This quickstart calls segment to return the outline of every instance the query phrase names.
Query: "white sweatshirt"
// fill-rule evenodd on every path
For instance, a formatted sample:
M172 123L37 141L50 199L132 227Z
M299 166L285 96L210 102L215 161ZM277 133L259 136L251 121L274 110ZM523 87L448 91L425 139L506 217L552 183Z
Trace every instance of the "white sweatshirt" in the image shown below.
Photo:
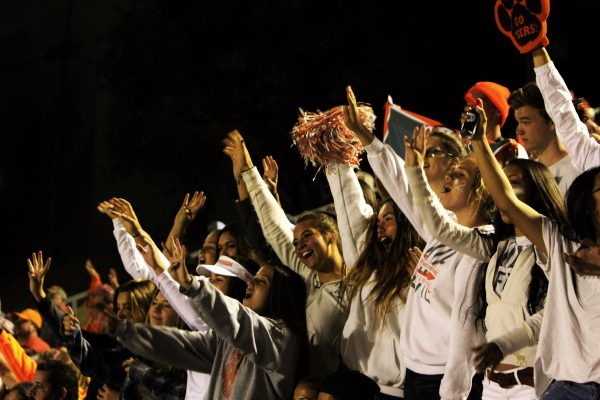
M562 236L556 223L544 217L542 223L542 233L548 256L547 265L549 276L549 284L545 308L545 314L542 322L535 364L536 393L541 395L551 380L568 381L579 383L593 382L600 383L600 300L600 279L581 277L575 273L564 260L563 253L572 253L579 247L578 243L570 241Z
M600 145L591 137L585 124L580 120L572 101L572 97L566 84L552 61L534 69L536 76L536 82L543 96L546 110L555 125L557 134L568 150L577 168L581 171L585 171L600 164Z
M492 243L491 238L483 236L475 229L462 226L450 218L437 197L426 183L426 179L421 168L419 174L413 174L413 169L409 168L408 177L415 199L420 198L424 201L417 201L423 220L436 239L454 249L484 261L488 259L491 251L495 251L488 264L485 281L486 298L488 303L485 316L486 328L486 338L488 342L497 341L505 356L503 363L521 366L533 366L535 357L537 339L541 323L542 312L530 315L527 309L528 287L531 280L531 270L536 260L532 243L524 236L501 241L496 249L491 249ZM502 255L500 263L496 260Z
M407 301L401 339L406 368L421 374L444 374L440 388L441 399L459 399L466 398L470 390L472 377L474 373L471 363L471 347L484 341L482 328L476 331L473 312L469 308L475 301L477 283L482 261L452 249L434 238L425 225L417 203L425 201L421 198L414 198L409 186L404 161L387 145L376 138L371 144L365 147L370 165L390 195L417 231L427 242L414 273ZM420 169L416 168L411 173L418 179ZM481 231L489 232L490 226L478 227Z
M204 332L208 330L208 326L196 310L190 298L180 293L178 283L166 272L157 277L154 271L145 261L143 257L137 249L134 238L128 234L119 218L113 220L113 233L117 242L118 250L123 264L127 272L135 279L152 280L173 308L189 327L195 330ZM187 370L186 400L199 399L204 399L208 392L210 374ZM164 265L171 265L164 255L160 253Z
M347 305L342 297L341 279L324 283L319 281L317 272L307 267L296 255L293 243L293 233L294 225L287 218L283 210L266 186L256 168L252 168L242 173L243 178L260 223L264 236L283 264L289 267L304 278L307 288L307 327L310 349L310 363L309 367L311 375L325 375L336 371L339 365L339 342L341 333L347 314Z
M524 236L510 238L499 243L497 250L488 264L485 283L486 297L488 303L485 320L487 330L486 335L487 341L497 343L505 356L502 363L524 367L534 367L536 347L542 320L543 310L531 315L527 309L528 297L528 290L531 279L531 271L536 261L536 257L532 243ZM502 287L500 294L498 294L498 287ZM502 259L498 261L499 254Z
M400 299L396 298L386 317L385 323L381 324L369 295L376 282L376 277L374 273L351 301L348 317L343 329L341 341L341 354L344 364L353 370L357 370L375 381L379 386L382 393L397 397L403 397L403 386L405 371L400 341L404 304ZM364 248L370 220L373 216L373 210L366 202L356 174L351 167L338 165L332 168L326 175L332 192L346 265L353 268Z

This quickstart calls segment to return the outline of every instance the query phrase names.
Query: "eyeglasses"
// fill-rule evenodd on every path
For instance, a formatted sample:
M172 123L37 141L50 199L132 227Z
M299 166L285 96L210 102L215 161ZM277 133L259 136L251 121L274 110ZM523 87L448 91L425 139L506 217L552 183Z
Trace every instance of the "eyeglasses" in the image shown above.
M437 158L450 157L454 157L456 156L452 154L447 152L440 149L433 148L431 149L427 149L424 154L425 159L426 158Z

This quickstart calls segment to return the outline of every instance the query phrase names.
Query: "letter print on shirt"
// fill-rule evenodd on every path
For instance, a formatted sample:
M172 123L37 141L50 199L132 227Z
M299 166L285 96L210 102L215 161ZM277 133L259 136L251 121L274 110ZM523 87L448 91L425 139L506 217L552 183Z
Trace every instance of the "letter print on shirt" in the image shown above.
M441 268L449 258L456 254L456 250L448 247L436 241L431 243L431 247L426 247L423 252L422 256L419 260L412 277L411 286L419 297L430 303L430 299L435 296L435 290L434 281Z
M518 256L523 249L523 246L519 246L516 242L515 238L510 238L506 243L501 253L498 257L496 264L497 265L493 283L494 291L500 296L511 273Z

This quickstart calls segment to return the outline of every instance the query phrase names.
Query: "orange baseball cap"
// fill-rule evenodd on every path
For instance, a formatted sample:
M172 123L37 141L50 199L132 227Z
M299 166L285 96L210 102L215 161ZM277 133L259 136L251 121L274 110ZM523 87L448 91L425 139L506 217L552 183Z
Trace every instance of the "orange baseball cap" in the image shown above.
M28 308L20 312L16 312L15 315L19 318L25 320L31 321L38 329L41 329L42 325L42 318L39 312L38 311L31 308Z

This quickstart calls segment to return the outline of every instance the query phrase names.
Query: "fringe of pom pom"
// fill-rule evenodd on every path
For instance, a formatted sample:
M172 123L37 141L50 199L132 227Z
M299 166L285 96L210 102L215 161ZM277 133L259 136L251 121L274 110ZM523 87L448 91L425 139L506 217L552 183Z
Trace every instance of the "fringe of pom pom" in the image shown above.
M352 131L345 126L343 112L345 106L338 106L323 112L306 112L300 109L300 115L291 132L292 139L304 161L306 167L310 162L312 166L327 170L335 165L344 165L358 168L360 163L360 154L365 150ZM375 116L371 107L361 103L358 107L361 120L365 127L373 132L375 124Z

